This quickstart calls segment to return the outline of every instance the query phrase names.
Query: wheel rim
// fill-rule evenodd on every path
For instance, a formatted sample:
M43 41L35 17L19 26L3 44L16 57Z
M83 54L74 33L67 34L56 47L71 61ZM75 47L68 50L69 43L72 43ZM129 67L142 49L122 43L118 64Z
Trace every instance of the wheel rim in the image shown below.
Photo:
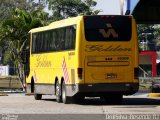
M58 98L60 95L60 87L58 83L56 85L56 97Z
M62 93L62 99L65 104L66 101L66 95L65 86L63 82Z

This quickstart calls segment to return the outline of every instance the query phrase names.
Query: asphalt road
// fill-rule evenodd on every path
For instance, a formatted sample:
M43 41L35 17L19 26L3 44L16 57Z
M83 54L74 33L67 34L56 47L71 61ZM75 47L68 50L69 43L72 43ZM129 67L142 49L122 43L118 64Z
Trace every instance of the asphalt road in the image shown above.
M160 120L160 98L149 98L144 95L126 96L124 96L123 104L121 105L109 105L107 104L103 101L98 98L87 98L84 103L78 104L69 104L57 103L54 96L43 96L42 100L35 101L33 96L26 96L23 94L9 94L9 96L0 96L0 120L102 120L111 119L109 120L121 118L122 119L132 119L130 120L136 119L136 120L142 117L144 117L146 120L151 119Z

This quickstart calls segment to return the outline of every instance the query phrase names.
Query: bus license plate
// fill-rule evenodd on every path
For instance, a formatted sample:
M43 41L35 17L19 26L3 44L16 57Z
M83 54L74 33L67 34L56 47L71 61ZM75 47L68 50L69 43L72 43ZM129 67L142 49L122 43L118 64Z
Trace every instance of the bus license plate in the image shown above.
M106 79L114 79L118 78L118 75L114 73L109 73L107 74L106 75Z

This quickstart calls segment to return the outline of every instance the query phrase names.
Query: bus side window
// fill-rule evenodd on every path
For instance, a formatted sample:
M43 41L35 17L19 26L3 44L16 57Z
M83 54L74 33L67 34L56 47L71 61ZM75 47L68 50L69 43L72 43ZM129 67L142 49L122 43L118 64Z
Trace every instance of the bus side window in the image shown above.
M69 27L67 27L65 32L66 32L65 47L66 50L69 49L70 39L70 31Z
M32 53L35 53L36 51L36 44L35 46L36 42L36 36L37 38L36 34L33 34L32 37Z
M55 51L56 50L55 41L56 37L55 39L55 31L53 30L51 31L50 42L50 49L51 51Z
M42 52L44 48L43 44L44 45L43 41L44 37L43 39L44 33L40 33L42 34L38 34L37 41L38 45L37 46L37 50L38 52Z
M67 27L65 32L66 34L65 39L66 37L65 42L65 50L68 50L75 49L75 36L76 32L74 31L76 31L74 27L72 26L68 27Z
M45 33L44 39L45 37L44 42L44 51L49 51L49 44L50 32L48 31L46 32Z
M73 28L69 27L69 37L68 41L69 39L68 49L71 49L72 39L72 29Z
M65 50L65 37L64 39L65 35L65 28L61 28L60 30L59 28L59 44L60 50Z
M36 50L36 53L40 52L41 39L41 37L39 33L36 33L36 40L35 44L36 48L35 46Z
M48 32L47 45L47 51L48 51L52 50L50 49L51 41L51 31L48 31Z
M72 28L71 32L72 30L71 35L71 49L75 49L75 45L76 37L76 25L75 25L70 28Z
M58 30L55 29L55 47L57 52L59 49L59 43L58 34Z
M75 33L76 34L74 26L70 26L69 29L69 36L68 41L69 39L68 49L75 49L75 35L76 37Z

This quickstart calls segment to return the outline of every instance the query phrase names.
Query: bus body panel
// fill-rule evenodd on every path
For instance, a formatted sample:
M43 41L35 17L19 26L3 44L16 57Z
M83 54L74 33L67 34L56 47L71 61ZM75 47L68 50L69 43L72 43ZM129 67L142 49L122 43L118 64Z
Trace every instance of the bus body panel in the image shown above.
M85 34L83 29L81 35L82 33L83 40L81 44L83 48L83 50L81 51L83 55L81 57L83 65L84 71L84 79L85 83L89 84L100 83L133 83L138 83L138 82L137 78L135 81L134 76L134 68L138 68L138 49L136 29L136 25L134 20L132 20L132 27L133 29L131 35L131 40L129 41L125 41L117 42L113 41L109 42L94 42L86 41L84 34Z

